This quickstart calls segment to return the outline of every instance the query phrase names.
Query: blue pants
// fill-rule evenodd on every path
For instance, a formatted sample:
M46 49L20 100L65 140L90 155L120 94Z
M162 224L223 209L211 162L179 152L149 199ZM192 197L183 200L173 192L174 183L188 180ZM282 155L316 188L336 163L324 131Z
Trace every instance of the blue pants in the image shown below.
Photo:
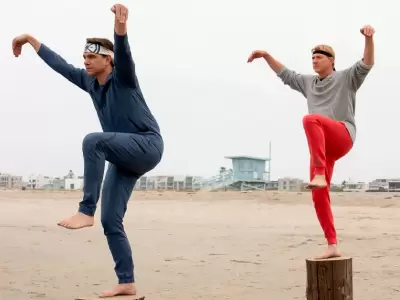
M155 167L160 162L163 151L163 143L161 137L151 134L146 135L136 134L104 132L102 133L90 133L83 139L84 177L83 199L79 205L79 211L87 215L94 216L104 175L105 161L109 161L109 167L102 188L101 215L101 221L115 265L115 270L119 283L134 283L134 268L131 248L124 230L123 219L127 208L127 204L135 184L138 178Z

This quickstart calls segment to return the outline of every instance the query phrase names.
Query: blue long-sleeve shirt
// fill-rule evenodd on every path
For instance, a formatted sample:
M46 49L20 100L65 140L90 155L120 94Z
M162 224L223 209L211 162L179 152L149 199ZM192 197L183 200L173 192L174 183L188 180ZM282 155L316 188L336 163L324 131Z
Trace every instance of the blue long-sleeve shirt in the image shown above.
M135 65L131 53L127 35L119 36L114 31L114 68L103 85L100 85L96 78L89 75L86 70L75 67L67 62L59 55L53 51L45 44L41 44L38 54L52 69L83 90L90 94L97 113L103 132L141 133L156 136L161 142L162 138L158 124L147 105L141 91L137 78L135 70Z

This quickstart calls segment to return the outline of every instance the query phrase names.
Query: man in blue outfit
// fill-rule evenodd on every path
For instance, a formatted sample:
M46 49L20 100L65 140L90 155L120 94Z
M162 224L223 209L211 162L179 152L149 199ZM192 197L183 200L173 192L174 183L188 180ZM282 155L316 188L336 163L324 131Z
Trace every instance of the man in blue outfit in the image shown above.
M40 42L30 35L22 35L13 40L13 53L17 57L21 54L22 46L28 43L34 48L38 55L49 67L86 92L91 96L101 124L103 132L90 133L83 139L84 173L84 186L83 197L76 214L57 224L69 229L78 229L94 225L94 217L104 174L105 160L110 164L103 185L101 207L101 220L115 264L115 271L118 278L118 284L114 289L102 293L100 297L110 297L118 295L135 295L136 291L132 253L123 225L123 218L134 186L138 178L158 165L163 155L163 141L158 124L145 102L137 79L127 35L127 24L128 10L124 5L116 4L111 9L115 15L114 36L114 43L105 39L87 39L83 55L86 70L74 67L44 44Z

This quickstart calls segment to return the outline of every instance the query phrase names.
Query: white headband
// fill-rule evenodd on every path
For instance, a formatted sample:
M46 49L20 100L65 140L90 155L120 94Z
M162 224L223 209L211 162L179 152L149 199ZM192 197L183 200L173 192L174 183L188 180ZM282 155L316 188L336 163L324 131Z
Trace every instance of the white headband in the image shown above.
M101 45L94 43L88 43L85 45L84 52L94 53L97 54L106 55L110 55L113 60L114 58L114 52L108 49L107 49Z

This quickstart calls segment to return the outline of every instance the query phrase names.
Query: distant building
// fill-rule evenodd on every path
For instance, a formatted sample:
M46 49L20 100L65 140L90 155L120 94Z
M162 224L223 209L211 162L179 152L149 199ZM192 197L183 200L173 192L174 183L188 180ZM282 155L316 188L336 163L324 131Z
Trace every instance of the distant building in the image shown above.
M302 191L304 185L304 181L300 179L287 177L282 178L278 179L278 190L281 191Z
M201 189L213 191L220 190L274 190L278 188L278 181L270 181L270 158L266 158L249 156L228 156L224 158L232 160L232 168L227 170L225 167L221 168L219 174L209 178L205 179L198 183ZM268 167L266 170L266 162L268 162Z
M50 185L52 184L54 179L52 177L48 176L41 175L31 174L28 179L28 183L27 183L26 187L30 189L41 189L48 185Z
M23 181L22 176L16 176L9 174L0 173L0 188L7 189L17 189L22 188L23 184Z
M396 179L376 179L369 183L367 189L368 192L399 192L400 190L400 179L398 178Z
M28 183L27 188L37 189L54 190L79 190L83 189L84 184L84 180L83 176L76 176L71 169L68 174L62 177L58 177L40 176L42 175L37 176L31 175Z
M202 181L202 177L197 176L179 175L171 175L167 176L144 176L140 177L136 184L134 188L136 190L173 190L177 191L184 190L194 190L200 188L196 184L196 182Z
M233 181L269 181L269 170L266 170L266 162L270 160L269 158L265 158L249 156L228 156L224 158L232 159L233 173Z
M365 192L368 188L368 184L367 184L363 182L355 182L347 181L349 182L345 182L345 183L343 186L343 192Z
M72 178L55 178L52 185L48 187L48 189L63 190L79 190L83 189L84 184L84 180L82 176L78 176L80 177Z

